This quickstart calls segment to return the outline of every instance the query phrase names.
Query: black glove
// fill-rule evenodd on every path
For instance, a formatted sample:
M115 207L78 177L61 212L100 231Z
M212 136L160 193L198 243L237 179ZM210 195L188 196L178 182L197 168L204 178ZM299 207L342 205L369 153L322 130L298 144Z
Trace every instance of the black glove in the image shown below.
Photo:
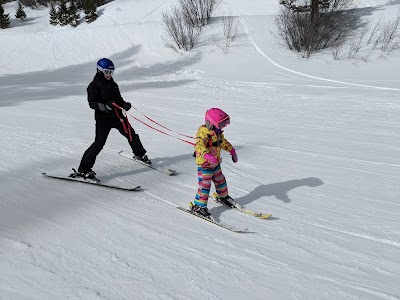
M130 110L132 106L130 102L126 102L123 107L126 111L129 111Z
M107 110L113 110L115 106L114 107L115 102L113 101L111 101L107 103L105 107L106 107Z
M110 106L107 104L99 103L95 103L100 111L107 112L105 111L110 111L114 108L111 107L113 107L112 105ZM93 108L92 105L91 107Z

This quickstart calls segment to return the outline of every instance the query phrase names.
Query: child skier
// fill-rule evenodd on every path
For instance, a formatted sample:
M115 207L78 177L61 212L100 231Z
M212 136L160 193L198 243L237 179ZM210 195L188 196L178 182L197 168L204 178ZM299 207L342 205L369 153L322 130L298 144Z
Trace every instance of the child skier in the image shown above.
M198 166L198 176L199 184L198 191L195 197L194 203L190 202L191 210L196 213L205 217L210 217L207 207L208 200L211 186L211 182L214 182L217 194L221 202L229 206L234 206L235 202L228 194L227 184L220 165L221 160L220 155L221 149L230 152L232 160L235 163L239 160L235 150L224 136L222 128L226 127L230 122L230 116L218 108L212 108L206 111L205 118L205 124L199 127L196 137L196 144L195 148L196 162Z

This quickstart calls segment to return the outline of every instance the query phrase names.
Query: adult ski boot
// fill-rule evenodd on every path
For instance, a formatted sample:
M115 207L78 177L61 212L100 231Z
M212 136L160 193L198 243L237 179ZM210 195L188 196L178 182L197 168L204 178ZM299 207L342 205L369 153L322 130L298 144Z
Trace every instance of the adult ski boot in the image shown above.
M82 178L86 180L88 179L89 180L99 181L96 177L96 173L92 170L87 171L89 172L78 172L74 169L72 169L73 171L74 172L70 174L69 177L74 178Z
M150 165L151 163L151 162L148 157L147 155L140 156L138 155L134 155L133 159L134 157L134 159Z

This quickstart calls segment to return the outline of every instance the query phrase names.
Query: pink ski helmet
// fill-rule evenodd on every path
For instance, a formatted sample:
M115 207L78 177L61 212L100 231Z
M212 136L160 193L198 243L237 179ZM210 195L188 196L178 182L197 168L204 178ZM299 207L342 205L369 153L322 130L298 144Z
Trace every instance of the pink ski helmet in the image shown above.
M225 112L218 108L212 108L208 110L207 109L205 116L205 121L207 125L211 125L218 129L221 129L225 127L229 124L230 124L230 119L229 115L225 113Z

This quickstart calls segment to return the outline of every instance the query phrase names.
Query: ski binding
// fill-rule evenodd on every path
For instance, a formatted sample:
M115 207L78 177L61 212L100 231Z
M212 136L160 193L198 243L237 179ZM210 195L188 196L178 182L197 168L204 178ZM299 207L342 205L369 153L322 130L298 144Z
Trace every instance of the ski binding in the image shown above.
M138 190L142 187L140 186L126 187L114 185L103 183L101 183L99 179L85 179L81 177L70 177L66 176L49 174L45 172L42 172L42 175L48 178L61 179L59 180L73 181L78 182L95 185L110 188L128 191L136 191Z
M243 233L248 232L248 228L244 229L238 229L220 222L216 221L212 216L208 217L205 217L201 215L197 214L191 210L178 206L177 208L180 210L188 213L199 218L209 222L220 227L228 230L234 232L239 233ZM193 205L191 202L190 205Z

